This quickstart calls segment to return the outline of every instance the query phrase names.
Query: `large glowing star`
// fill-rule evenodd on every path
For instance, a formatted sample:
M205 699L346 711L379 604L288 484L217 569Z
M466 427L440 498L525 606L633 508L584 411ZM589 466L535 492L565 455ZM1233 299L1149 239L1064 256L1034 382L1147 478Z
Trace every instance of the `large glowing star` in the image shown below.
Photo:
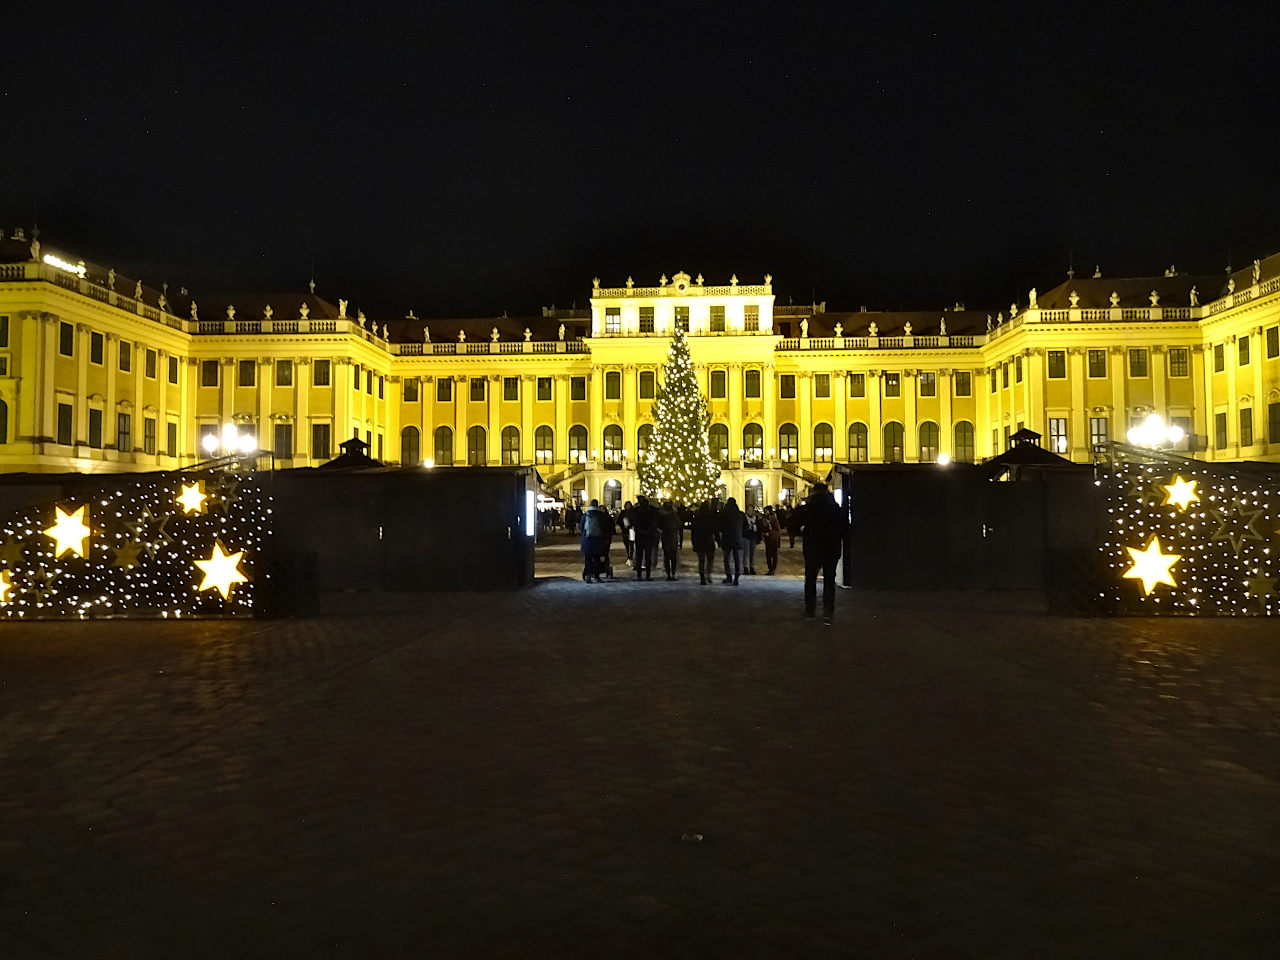
M1185 511L1190 504L1200 499L1196 491L1198 481L1192 480L1188 481L1176 475L1170 485L1163 485L1166 495L1163 505L1177 506L1181 511Z
M87 506L82 506L72 514L64 513L61 507L55 507L56 523L42 532L56 541L54 554L57 558L68 551L82 557L86 556L85 542L92 534L87 522Z
M1145 595L1150 595L1157 584L1163 583L1173 587L1177 586L1171 574L1171 566L1181 559L1180 555L1162 554L1158 537L1152 536L1145 551L1126 546L1134 565L1122 575L1123 577L1141 580Z
M177 503L182 506L186 514L199 513L203 510L203 503L207 496L203 491L203 485L200 480L193 484L182 484L182 494L175 498Z
M9 594L11 590L11 586L8 570L0 570L0 604L7 602Z
M202 570L204 579L197 590L217 589L223 595L224 599L228 599L233 585L240 582L248 582L248 578L238 569L244 551L228 554L220 541L216 540L209 560L196 560L195 564Z

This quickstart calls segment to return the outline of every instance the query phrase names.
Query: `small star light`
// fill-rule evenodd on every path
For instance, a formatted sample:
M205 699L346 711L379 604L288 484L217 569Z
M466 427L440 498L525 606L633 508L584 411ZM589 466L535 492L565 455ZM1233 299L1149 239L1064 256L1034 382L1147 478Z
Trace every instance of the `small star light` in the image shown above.
M9 594L11 590L11 584L8 570L0 570L0 604L7 602Z
M1180 476L1175 476L1172 484L1161 486L1166 492L1166 497L1162 505L1171 506L1177 506L1183 513L1191 503L1198 502L1200 498L1196 490L1198 480L1185 480Z
M182 494L174 499L181 505L187 514L198 513L202 512L203 503L207 496L203 491L203 483L198 480L193 484L182 484Z
M1157 584L1163 583L1173 587L1178 586L1171 575L1171 566L1182 558L1178 554L1162 554L1158 537L1153 535L1145 550L1125 546L1133 562L1133 566L1123 574L1123 578L1141 579L1145 595L1150 595Z
M237 568L245 551L228 554L220 541L216 540L209 560L195 560L195 564L203 571L204 580L197 589L201 591L209 589L218 589L225 599L229 599L231 587L237 582L248 582L248 578Z
M57 520L53 526L42 531L56 541L54 556L58 557L68 551L82 557L86 557L85 542L91 535L91 530L86 521L87 504L70 514L64 512L61 507L55 507Z
M1276 596L1273 580L1260 574L1245 580L1246 595L1255 599L1265 599Z

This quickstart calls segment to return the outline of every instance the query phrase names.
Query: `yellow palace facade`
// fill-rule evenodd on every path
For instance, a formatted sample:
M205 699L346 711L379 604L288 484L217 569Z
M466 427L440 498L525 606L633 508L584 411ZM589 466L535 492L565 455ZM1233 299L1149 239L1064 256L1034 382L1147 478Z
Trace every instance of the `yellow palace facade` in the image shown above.
M832 462L936 462L980 460L1001 452L1022 427L1037 432L1046 448L1085 463L1096 443L1119 438L1153 412L1185 429L1182 448L1205 460L1280 459L1280 254L1226 275L1119 278L1074 275L1042 294L1032 290L1002 309L836 313L819 304L786 307L776 303L771 282L714 284L681 272L650 285L591 286L590 311L544 310L540 316L452 320L369 317L313 293L206 299L129 279L15 232L0 239L0 470L7 472L168 470L199 461L230 432L251 437L283 467L312 467L333 458L340 442L355 435L385 464L443 469L456 465L532 465L561 494L614 502L636 496L635 462L652 428L651 407L673 330L684 327L711 415L710 447L722 465L724 492L746 502L774 502L828 472Z

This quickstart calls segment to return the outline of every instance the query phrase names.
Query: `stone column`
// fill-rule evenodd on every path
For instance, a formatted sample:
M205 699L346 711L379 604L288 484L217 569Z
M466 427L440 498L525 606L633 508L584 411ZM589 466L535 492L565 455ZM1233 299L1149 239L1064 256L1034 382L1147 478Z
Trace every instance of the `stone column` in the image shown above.
M536 399L536 377L531 374L521 374L520 379L520 448L522 464L535 464L535 433L536 429L533 416Z
M1044 378L1045 348L1035 347L1025 351L1026 373L1024 384L1026 388L1025 395L1026 424L1028 428L1043 435L1045 434L1044 412L1046 401L1044 386Z
M554 460L557 467L562 467L568 464L568 416L569 394L569 376L565 374L553 374L554 405L555 413Z
M1267 396L1263 384L1263 371L1265 348L1263 328L1259 326L1251 330L1250 360L1253 376L1251 415L1253 419L1255 444L1266 444L1270 438L1266 435L1268 420L1264 404Z
M1206 447L1212 435L1212 422L1211 375L1208 371L1210 364L1206 362L1206 353L1203 343L1190 346L1189 359L1191 367L1190 371L1193 390L1193 429L1198 435L1206 438Z
M468 465L469 447L467 435L469 424L469 379L465 377L453 377L454 426L454 463Z
M49 440L56 439L56 414L55 365L58 346L58 320L56 316L45 314L40 325L43 332L43 348L40 355L44 359L39 397L41 421L39 436Z
M884 440L882 414L882 396L881 370L867 370L866 382L868 405L868 462L884 462Z
M501 435L502 425L501 418L502 376L497 374L490 374L487 379L487 406L488 422L487 445L487 458L489 465L496 465L501 463Z
M1089 421L1091 412L1085 401L1085 347L1073 346L1068 349L1072 417L1070 425L1071 459L1086 462L1091 460Z
M945 454L949 457L954 457L954 427L952 407L952 370L948 368L938 369L937 378L937 386L939 401L939 455Z
M848 372L843 370L832 373L832 385L834 405L833 442L833 459L835 463L848 462L848 431L849 427L847 411L848 399Z
M106 396L103 414L103 446L114 446L117 441L116 396L117 389L116 382L119 360L119 336L108 332L105 336L104 353L104 362L106 366ZM185 407L180 423L188 423ZM185 365L180 363L180 379Z
M982 458L990 442L991 418L991 394L989 385L990 367L981 367L973 373L973 383L975 417L974 424L974 449L975 459ZM994 451L989 451L986 456L994 455Z
M590 417L588 428L588 457L592 460L598 459L594 452L602 450L603 445L602 431L604 423L603 412L603 368L594 365L588 377L589 381Z
M431 459L434 463L435 453L434 424L435 380L434 376L422 376L420 380L420 416L419 423L421 434L421 454L423 459Z
M903 456L905 462L919 462L918 423L918 371L913 369L904 369L902 373L903 409L904 407Z
M1167 408L1167 378L1166 347L1162 344L1155 344L1150 349L1151 364L1150 369L1153 391L1153 404L1156 412L1168 422L1169 415Z
M257 388L255 392L258 406L256 413L258 424L259 447L274 451L274 446L273 391L275 375L275 364L273 360L260 358L257 363Z
M735 452L742 447L743 413L743 366L741 362L730 363L727 374L727 390L729 402L729 459L740 459Z
M233 376L235 360L231 358L224 357L219 360L219 384L220 418L219 428L233 420L234 386ZM135 370L140 370L143 365L141 358L134 356ZM135 397L141 398L140 389ZM135 433L139 426L135 424Z
M627 459L633 459L636 455L637 399L637 368L635 364L626 364L623 369L622 380L622 414L623 446L627 451Z
M76 356L77 382L75 401L75 412L72 441L77 444L88 444L88 389L87 384L91 328L87 323L76 323L77 352Z
M157 436L156 441L157 455L168 456L168 422L169 418L168 403L168 352L164 350L157 350L157 381L158 385L157 420Z
M1129 410L1127 404L1127 372L1123 367L1126 348L1112 346L1109 351L1109 377L1112 389L1112 418L1111 439L1124 441L1128 430Z
M811 371L798 371L797 376L797 394L799 401L799 429L798 460L804 462L812 462L814 456L812 426L812 394L813 390L812 375Z

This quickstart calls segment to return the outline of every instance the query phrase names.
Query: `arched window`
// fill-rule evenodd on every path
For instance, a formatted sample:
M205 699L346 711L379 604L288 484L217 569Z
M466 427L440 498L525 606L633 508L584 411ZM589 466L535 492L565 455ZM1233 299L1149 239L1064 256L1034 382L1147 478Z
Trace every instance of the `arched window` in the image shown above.
M919 424L919 461L924 462L935 462L938 456L940 431L937 423L926 421Z
M8 409L6 402L0 399L0 444L7 443Z
M764 489L763 484L758 478L752 478L747 480L744 486L744 499L743 510L753 508L760 510L765 506L764 501Z
M654 429L654 424L642 424L637 431L637 459L642 459L650 446Z
M779 455L782 460L795 462L798 458L798 430L794 424L786 423L779 428Z
M450 466L454 463L453 442L453 430L447 426L439 426L434 432L434 461L437 466Z
M974 428L971 422L960 421L955 424L954 431L955 442L954 447L954 459L959 462L973 462L975 454L974 445Z
M535 460L539 465L551 464L554 459L554 433L552 427L544 425L539 427L535 430Z
M868 429L866 425L858 421L849 426L849 462L867 462L869 458L868 441Z
M519 465L521 456L520 451L520 434L518 428L514 426L506 426L502 431L500 439L501 445L501 461L503 465L512 466Z
M759 464L764 462L763 431L761 425L754 423L747 423L743 429L744 462L751 464Z
M569 460L570 464L579 463L585 463L587 459L587 429L581 425L574 425L569 432Z
M421 458L420 453L420 433L417 427L407 426L401 432L400 438L401 448L401 454L400 459L403 466L415 466L419 464Z
M477 425L469 428L467 432L467 465L472 466L485 466L487 461L486 431L484 427Z
M709 451L712 460L717 463L723 463L729 458L729 434L727 425L717 423L710 426L708 432Z
M621 464L623 457L622 451L623 435L621 427L614 424L606 427L603 432L603 460L606 465L617 466Z
M813 458L815 462L830 463L833 459L833 430L830 424L820 423L815 426L813 439L814 449Z
M883 458L884 462L902 462L904 458L904 429L901 423L891 421L885 424L883 433L884 437L884 449Z

